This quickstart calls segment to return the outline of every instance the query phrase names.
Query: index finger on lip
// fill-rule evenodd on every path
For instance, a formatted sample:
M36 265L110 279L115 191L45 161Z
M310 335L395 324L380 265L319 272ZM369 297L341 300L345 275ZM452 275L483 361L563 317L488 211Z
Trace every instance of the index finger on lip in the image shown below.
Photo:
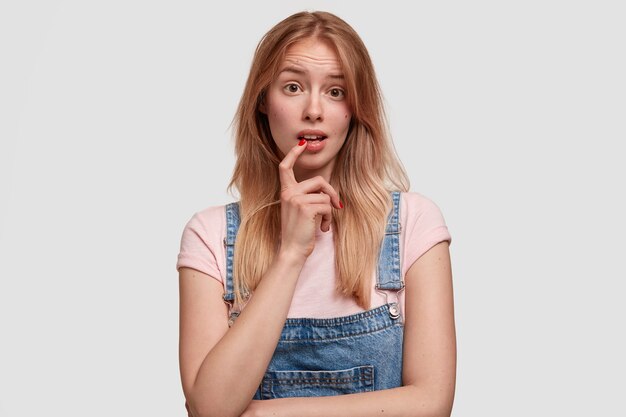
M306 148L306 144L303 146L296 144L285 156L279 165L279 175L280 181L283 187L291 185L298 183L297 182L294 175L293 167L298 157L303 153Z

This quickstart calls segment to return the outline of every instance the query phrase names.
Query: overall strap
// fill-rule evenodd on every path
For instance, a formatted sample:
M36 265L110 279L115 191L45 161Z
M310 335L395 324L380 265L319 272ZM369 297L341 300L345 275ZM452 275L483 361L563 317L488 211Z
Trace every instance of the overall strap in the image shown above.
M233 275L234 249L235 242L240 222L239 206L237 202L228 204L225 208L226 212L226 235L224 242L226 253L226 272L225 293L223 297L224 301L232 305L235 298L234 292Z
M388 219L385 236L381 245L381 249L379 257L377 279L376 289L381 290L393 290L397 291L404 288L404 283L401 272L400 239L401 226L400 221L400 210L399 206L400 200L400 192L394 191L392 194L393 207Z

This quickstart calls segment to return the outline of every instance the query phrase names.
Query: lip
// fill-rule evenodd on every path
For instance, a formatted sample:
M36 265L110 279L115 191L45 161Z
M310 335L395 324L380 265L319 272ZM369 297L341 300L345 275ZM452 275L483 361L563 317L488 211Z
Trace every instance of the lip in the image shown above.
M297 140L298 140L302 139L305 135L314 136L320 136L324 138L322 139L326 139L328 136L326 133L320 130L307 129L300 131L297 135Z

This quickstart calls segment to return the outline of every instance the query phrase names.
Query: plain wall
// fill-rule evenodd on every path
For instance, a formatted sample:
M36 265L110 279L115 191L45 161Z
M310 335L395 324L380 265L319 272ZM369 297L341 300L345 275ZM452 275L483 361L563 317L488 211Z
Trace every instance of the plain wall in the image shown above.
M185 415L178 371L178 283L175 265L182 228L195 211L233 200L225 191L234 162L229 126L245 82L254 48L265 31L287 15L305 9L328 10L344 18L360 33L370 51L382 85L397 150L409 173L413 190L432 198L440 207L451 230L458 340L458 379L454 416L552 416L623 415L624 341L624 235L625 229L624 156L626 88L624 5L617 1L456 1L432 2L324 1L203 2L199 1L15 1L0 2L0 416L67 415Z

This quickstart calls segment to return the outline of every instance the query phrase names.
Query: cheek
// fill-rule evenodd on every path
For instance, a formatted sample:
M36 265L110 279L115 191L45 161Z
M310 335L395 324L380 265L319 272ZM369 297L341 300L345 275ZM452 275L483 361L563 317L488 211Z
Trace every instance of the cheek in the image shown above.
M272 89L268 92L267 101L267 112L268 120L270 124L270 128L273 130L278 128L284 118L285 108L286 108L285 103L282 102L280 95L275 94L275 93Z
M347 109L344 108L337 115L335 119L335 121L337 128L342 130L348 128L352 116L351 112Z
M345 103L341 103L340 105L341 106L337 108L335 115L336 114L335 118L336 122L337 123L341 125L349 125L352 116L352 112L350 107Z
M281 124L282 125L286 124L290 119L289 111L286 107L282 106L276 106L271 109L270 114L271 116L270 121L273 121L276 126L273 127L279 128Z
M274 105L269 109L268 118L273 139L281 151L285 153L288 151L289 139L290 138L293 124L289 106L277 103L273 103Z

